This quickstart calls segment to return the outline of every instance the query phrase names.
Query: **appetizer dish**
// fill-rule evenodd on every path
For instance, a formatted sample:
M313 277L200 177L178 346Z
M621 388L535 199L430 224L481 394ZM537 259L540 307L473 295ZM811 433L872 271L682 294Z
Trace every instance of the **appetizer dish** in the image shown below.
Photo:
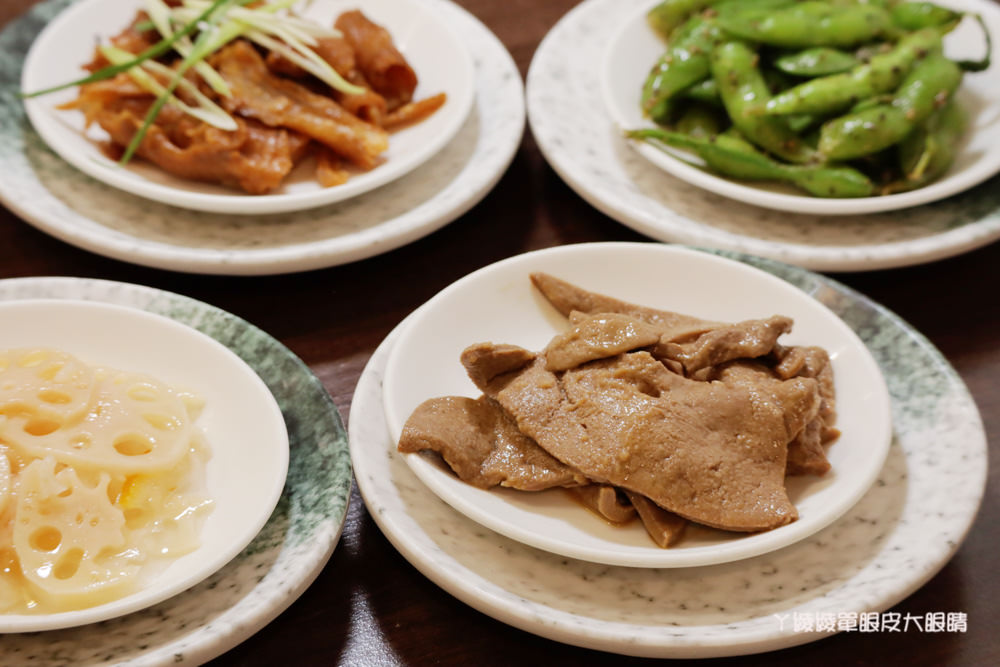
M693 152L712 172L729 178L786 182L811 195L822 197L862 197L898 193L921 187L940 177L951 165L967 124L966 112L954 98L965 71L981 71L989 67L989 52L982 60L957 62L944 55L942 38L964 18L962 14L928 2L891 2L886 5L783 0L695 0L664 0L648 13L649 24L666 40L667 49L647 76L641 95L641 110L660 127L628 130L628 137Z
M786 475L823 475L831 468L823 448L837 437L833 369L826 351L819 347L783 346L776 341L793 326L790 318L779 316L727 324L632 304L581 289L545 273L533 273L530 281L572 326L554 337L539 354L514 345L479 343L466 348L460 360L483 396L433 398L421 404L407 420L398 444L400 452L437 451L462 480L482 488L501 486L528 491L564 486L604 520L623 524L638 515L650 537L659 547L669 547L681 539L688 521L728 531L753 532L775 529L799 518L783 484Z
M454 75L455 83L417 96L418 74L385 25L371 16L386 13L380 3L360 9L339 3L309 17L295 10L297 0L252 3L240 0L146 0L129 15L121 5L115 11L126 25L116 34L102 40L78 65L90 73L73 81L71 71L54 72L57 59L42 52L66 25L51 27L39 38L26 62L22 86L31 123L55 150L84 171L135 193L194 208L233 212L233 206L197 196L203 194L253 195L261 205L248 204L241 212L269 212L325 203L375 187L412 169L443 146L463 122L471 101L469 69L460 54L444 75ZM48 118L54 113L78 112L83 135L98 147L103 160L84 157L63 144L66 122ZM421 136L422 144L398 157L390 149L392 135L419 126L455 105ZM123 168L135 159L155 166L164 176L147 176L148 184L136 183ZM155 190L157 185L175 180L204 184L186 197ZM91 0L66 12L83 12L93 20L102 0ZM438 47L451 54L462 51L445 36ZM300 201L271 202L282 194L301 194ZM438 86L442 80L435 72L430 85ZM47 100L48 110L36 103Z
M95 606L134 591L150 572L200 546L199 530L213 504L205 487L205 465L211 451L194 422L202 407L198 398L143 375L106 368L93 368L65 352L45 348L0 350L0 613L43 614Z
M992 36L1000 32L1000 9L985 0L943 0L939 3L842 3L822 1L764 0L671 3L638 1L612 33L599 74L604 105L623 144L665 172L706 190L752 205L813 215L854 215L896 210L932 202L970 189L1000 172L999 131L992 120L1000 104L1000 94L992 84L999 66L991 61ZM815 24L823 29L807 30L801 26Z
M280 408L259 377L234 353L207 336L167 318L126 307L78 301L39 299L0 303L1 319L11 325L0 333L0 579L0 632L29 632L81 625L127 614L160 602L191 587L223 567L255 537L272 513L284 485L288 463L288 438Z
M687 567L738 560L786 546L816 532L844 513L867 491L885 459L891 430L887 392L877 366L849 327L809 295L752 267L707 253L672 246L612 243L571 245L512 257L470 274L437 294L407 319L388 357L381 396L393 446L421 482L457 511L504 536L552 553L593 562L632 567Z

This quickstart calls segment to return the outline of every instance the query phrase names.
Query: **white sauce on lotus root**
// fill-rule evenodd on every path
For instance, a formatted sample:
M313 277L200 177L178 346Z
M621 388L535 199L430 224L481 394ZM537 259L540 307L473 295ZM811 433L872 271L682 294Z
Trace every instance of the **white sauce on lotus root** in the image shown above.
M0 350L0 613L50 613L94 606L128 594L140 587L144 579L171 561L198 548L200 527L212 504L205 492L205 466L210 453L195 422L202 406L199 398L144 375L89 366L67 353L50 349Z

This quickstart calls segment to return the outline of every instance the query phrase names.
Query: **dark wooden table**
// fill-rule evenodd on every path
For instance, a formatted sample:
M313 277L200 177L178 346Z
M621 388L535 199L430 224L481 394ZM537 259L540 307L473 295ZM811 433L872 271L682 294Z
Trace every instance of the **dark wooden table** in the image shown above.
M324 382L346 421L358 376L377 345L400 320L443 287L477 268L523 251L575 242L646 239L593 209L562 182L544 160L528 132L510 168L494 190L471 211L438 232L401 249L358 263L295 275L249 278L195 276L139 267L91 254L48 237L0 206L0 278L57 275L101 278L143 284L184 294L228 310L263 328L299 355ZM211 665L500 665L519 664L576 665L626 665L646 662L562 645L507 626L467 607L424 578L382 536L355 489L343 536L329 564L309 590L273 623ZM828 665L988 666L1000 664L1000 635L993 628L1000 615L1000 579L996 571L1000 541L1000 499L993 470L985 501L967 539L949 565L895 610L916 615L939 611L965 611L969 625L966 633L841 634L804 646L764 655L705 661L701 664ZM834 276L891 309L925 334L946 356L967 383L981 411L990 442L1000 442L1000 242L955 258L910 268ZM524 76L540 39L577 0L459 0L503 40ZM34 0L1 0L0 27L31 5Z

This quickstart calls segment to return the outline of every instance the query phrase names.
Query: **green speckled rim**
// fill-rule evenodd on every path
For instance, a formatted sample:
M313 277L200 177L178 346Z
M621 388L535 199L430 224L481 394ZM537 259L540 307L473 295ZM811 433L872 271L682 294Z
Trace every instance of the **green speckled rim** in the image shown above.
M339 539L347 511L352 475L346 434L340 415L326 390L303 362L273 337L245 321L216 307L179 295L147 287L109 281L71 278L25 278L0 280L0 301L45 298L77 299L112 303L156 313L186 324L224 344L254 369L271 391L284 415L290 438L290 463L286 485L277 507L262 531L240 555L212 577L186 592L149 609L91 626L35 634L7 635L0 644L0 664L62 665L67 664L198 664L224 652L258 631L292 603L322 570Z

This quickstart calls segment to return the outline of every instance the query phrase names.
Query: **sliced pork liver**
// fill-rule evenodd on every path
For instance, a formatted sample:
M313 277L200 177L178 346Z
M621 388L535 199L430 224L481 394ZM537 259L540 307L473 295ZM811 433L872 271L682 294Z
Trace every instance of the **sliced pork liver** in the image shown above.
M643 495L665 509L706 525L729 530L752 531L771 529L794 520L798 516L784 489L787 444L802 428L817 400L816 380L795 378L758 392L741 383L695 381L673 374L647 352L634 352L585 364L557 375L546 369L544 357L537 358L530 364L506 373L482 372L503 367L494 361L492 344L479 344L464 351L461 362L486 395L494 399L516 420L518 428L556 458L598 482L611 484ZM509 345L497 352L509 356Z

